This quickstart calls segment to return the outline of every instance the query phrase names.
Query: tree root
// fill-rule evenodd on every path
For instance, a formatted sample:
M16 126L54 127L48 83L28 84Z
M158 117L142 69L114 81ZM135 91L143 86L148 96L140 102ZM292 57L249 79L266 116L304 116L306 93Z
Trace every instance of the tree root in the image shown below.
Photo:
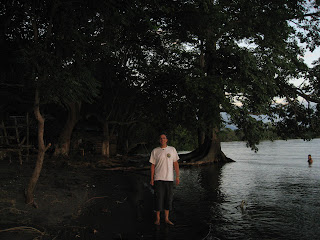
M46 233L39 230L35 228L31 227L23 226L19 226L21 227L15 227L2 230L0 230L0 234L2 232L17 231L21 231L34 232L41 234L43 237Z
M127 197L122 200L124 201L118 201L117 199L116 203L118 204L121 204L125 202L127 199Z
M99 197L93 197L86 201L85 203L86 203L94 199L107 198L109 198L109 196L101 196Z
M12 207L8 207L6 208L0 209L0 213L6 210L8 210L12 213L18 214L27 213L27 211L20 210L16 208Z
M27 205L30 205L35 208L38 208L38 204L34 201L27 203Z

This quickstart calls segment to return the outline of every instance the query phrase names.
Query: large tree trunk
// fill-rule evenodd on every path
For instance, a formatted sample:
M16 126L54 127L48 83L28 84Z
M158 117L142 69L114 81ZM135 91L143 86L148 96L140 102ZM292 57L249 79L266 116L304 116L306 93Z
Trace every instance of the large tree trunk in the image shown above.
M206 155L202 160L202 161L207 162L227 162L227 159L225 155L222 151L221 149L221 145L220 141L217 136L218 128L215 128L212 130L211 143L208 150L208 151Z
M36 91L35 98L34 113L36 118L38 122L38 154L35 168L32 175L25 193L26 201L27 204L32 204L36 207L37 206L34 201L33 195L35 187L40 175L46 150L52 145L50 143L46 148L45 146L43 137L44 135L44 126L45 120L42 116L40 112L40 106L39 93L37 89Z
M214 162L232 162L233 160L225 156L221 149L221 145L220 141L217 136L217 132L218 130L219 129L216 128L212 129L210 134L206 136L204 142L199 148L192 152L187 154L180 155L182 162L193 164L213 163Z
M58 143L55 147L54 157L55 156L61 155L64 156L69 156L71 137L74 128L76 124L79 120L80 116L81 103L75 102L67 104L68 110L68 114L66 122L64 127L59 137Z
M203 130L199 129L198 130L198 147L199 147L204 144L205 140L205 134Z

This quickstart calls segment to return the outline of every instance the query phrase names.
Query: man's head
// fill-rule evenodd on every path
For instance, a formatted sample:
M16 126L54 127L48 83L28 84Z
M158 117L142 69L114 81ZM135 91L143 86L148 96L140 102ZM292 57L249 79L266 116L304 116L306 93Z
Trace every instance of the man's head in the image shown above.
M167 144L168 140L166 134L160 134L159 139L160 147L163 148L167 147Z

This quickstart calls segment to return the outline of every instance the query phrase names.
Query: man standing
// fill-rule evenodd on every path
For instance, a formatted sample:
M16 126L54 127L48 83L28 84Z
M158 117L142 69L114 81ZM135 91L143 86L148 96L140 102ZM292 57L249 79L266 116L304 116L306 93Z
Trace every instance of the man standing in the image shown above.
M166 134L161 134L159 139L160 147L155 148L152 152L150 157L151 169L151 180L150 185L154 186L156 219L155 224L160 226L160 211L164 210L165 216L165 223L172 225L174 224L169 220L169 212L172 208L173 194L173 184L174 178L173 167L177 176L175 177L177 186L179 183L179 165L178 163L179 157L175 148L167 145L168 140Z

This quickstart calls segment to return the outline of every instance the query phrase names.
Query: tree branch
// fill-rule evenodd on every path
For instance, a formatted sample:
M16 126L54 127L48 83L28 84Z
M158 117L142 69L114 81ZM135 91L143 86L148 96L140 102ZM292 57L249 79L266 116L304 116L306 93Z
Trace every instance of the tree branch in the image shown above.
M320 103L320 99L311 95L310 95L303 93L301 89L297 88L294 89L296 93L297 94L301 97L308 101L316 103Z
M309 13L298 16L298 15L288 19L287 20L291 21L289 20L299 19L303 19L307 17L320 17L320 12L316 12L312 13Z

